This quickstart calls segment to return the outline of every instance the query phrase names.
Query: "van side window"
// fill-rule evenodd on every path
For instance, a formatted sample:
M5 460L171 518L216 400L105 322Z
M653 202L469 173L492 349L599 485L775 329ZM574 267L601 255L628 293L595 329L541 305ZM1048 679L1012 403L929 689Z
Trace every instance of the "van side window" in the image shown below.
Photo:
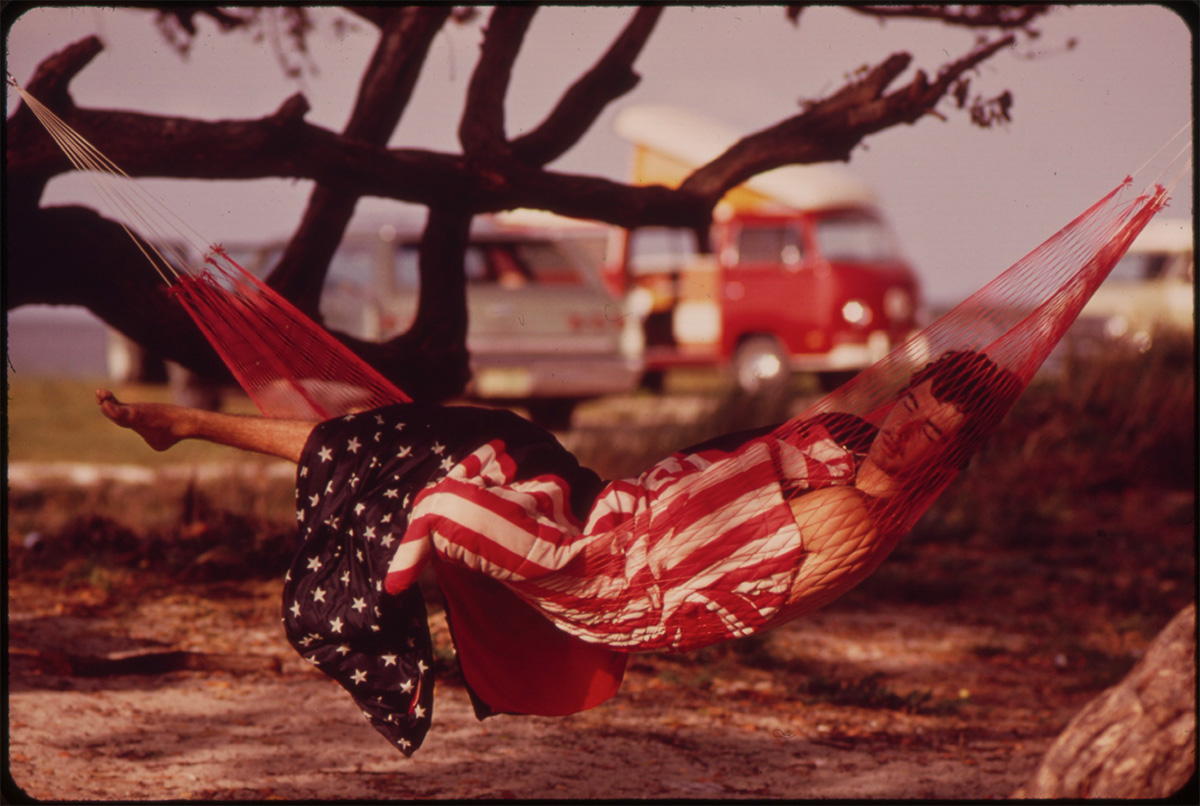
M873 218L862 216L841 216L819 219L816 225L816 246L825 260L837 262L860 263L891 262L899 259L891 233L883 223Z
M514 245L514 253L527 273L540 285L573 286L584 285L585 281L576 264L560 245L550 242L533 241Z
M793 226L745 226L738 232L737 243L738 263L743 265L752 264L769 264L798 265L802 258L798 233Z

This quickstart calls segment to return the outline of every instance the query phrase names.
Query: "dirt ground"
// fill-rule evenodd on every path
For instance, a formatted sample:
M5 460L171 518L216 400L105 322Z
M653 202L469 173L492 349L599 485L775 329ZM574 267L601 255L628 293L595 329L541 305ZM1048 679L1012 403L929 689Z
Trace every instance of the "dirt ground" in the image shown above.
M90 800L609 799L1005 799L1028 778L1051 741L1079 708L1126 673L1176 608L1194 597L1190 493L1136 505L1163 512L1156 544L1124 540L1005 551L980 536L953 543L916 539L904 544L870 580L827 609L758 637L684 656L637 656L617 697L594 710L562 718L501 716L479 723L456 676L444 623L434 614L434 633L446 668L440 670L432 731L415 757L406 760L367 725L345 692L292 653L279 626L278 579L182 580L130 562L126 567L8 570L9 770L18 797L72 801Z
M159 592L116 616L91 616L88 603L52 603L38 587L18 583L11 588L10 764L14 780L32 798L62 800L446 798L1004 798L1026 779L1050 741L1087 695L1051 664L1021 662L1030 645L1023 635L955 623L930 608L908 607L881 612L830 611L774 632L768 646L782 669L749 669L732 654L706 666L650 656L636 660L618 697L597 709L565 718L499 717L478 723L462 687L443 683L438 689L433 729L423 748L407 761L365 724L345 693L295 656L275 627L276 586L261 583ZM163 675L65 676L28 651L54 652L65 646L78 654L101 655L133 648L178 648L257 660L261 668L172 672ZM895 692L927 691L945 713L911 714L899 709L804 702L789 678L821 669L854 681L875 673ZM974 651L991 646L1002 660Z

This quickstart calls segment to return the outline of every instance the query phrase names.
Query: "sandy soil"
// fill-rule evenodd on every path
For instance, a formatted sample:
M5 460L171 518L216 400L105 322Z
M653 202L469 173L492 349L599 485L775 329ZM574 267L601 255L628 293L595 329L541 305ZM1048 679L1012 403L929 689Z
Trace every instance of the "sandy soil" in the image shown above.
M117 607L78 596L56 602L50 589L17 581L10 589L10 765L14 782L32 798L55 800L445 798L991 798L1007 796L1028 777L1053 737L1088 696L1078 678L1042 657L1023 634L959 623L928 607L834 609L775 631L755 652L774 661L764 670L732 650L699 658L638 657L619 696L597 709L565 718L499 717L478 723L462 687L443 681L437 692L434 726L423 748L407 761L366 725L344 692L294 656L277 627L276 585L264 582L162 590ZM211 668L154 675L70 676L57 652L93 657L166 648L202 653ZM800 691L815 676L861 694L865 705L825 703ZM869 675L892 700L925 703L916 709L870 703ZM232 656L237 668L223 671L221 658Z

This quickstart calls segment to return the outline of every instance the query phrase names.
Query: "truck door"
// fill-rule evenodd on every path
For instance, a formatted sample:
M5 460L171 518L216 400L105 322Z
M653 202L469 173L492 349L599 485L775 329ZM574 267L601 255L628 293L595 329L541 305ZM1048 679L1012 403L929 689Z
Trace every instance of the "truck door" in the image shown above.
M775 337L787 354L810 352L815 348L804 345L808 333L820 330L822 305L817 270L806 262L797 221L745 221L735 224L721 260L723 268L722 287L725 341L723 346L726 355L731 355L744 335L769 334Z

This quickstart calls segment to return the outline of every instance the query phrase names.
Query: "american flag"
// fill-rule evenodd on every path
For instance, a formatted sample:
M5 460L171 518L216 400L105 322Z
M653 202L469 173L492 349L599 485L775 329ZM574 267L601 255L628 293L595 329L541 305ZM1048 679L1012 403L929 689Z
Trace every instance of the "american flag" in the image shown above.
M534 476L553 470L571 481L570 504L586 512L603 482L592 472L581 467L549 433L508 412L417 404L400 404L319 423L307 442L297 470L297 516L302 541L286 577L283 594L283 621L288 640L302 657L348 690L370 724L407 756L421 745L429 728L433 707L433 654L423 598L415 584L393 595L384 589L385 573L408 527L410 507L422 489L444 477L480 444L499 437L515 446L510 456ZM495 711L471 692L480 718Z
M592 707L615 693L624 670L624 652L664 649L684 650L756 631L778 610L799 560L799 543L781 479L798 490L853 480L854 456L818 424L804 431L802 438L783 442L769 429L727 436L670 456L637 478L607 484L577 461L551 434L508 412L416 404L400 404L321 423L308 440L297 471L297 515L303 540L284 585L283 620L289 640L299 654L348 690L371 725L408 756L418 749L429 728L433 701L433 656L423 599L415 583L424 555L398 549L430 538L464 675L479 718L498 712L560 714Z

